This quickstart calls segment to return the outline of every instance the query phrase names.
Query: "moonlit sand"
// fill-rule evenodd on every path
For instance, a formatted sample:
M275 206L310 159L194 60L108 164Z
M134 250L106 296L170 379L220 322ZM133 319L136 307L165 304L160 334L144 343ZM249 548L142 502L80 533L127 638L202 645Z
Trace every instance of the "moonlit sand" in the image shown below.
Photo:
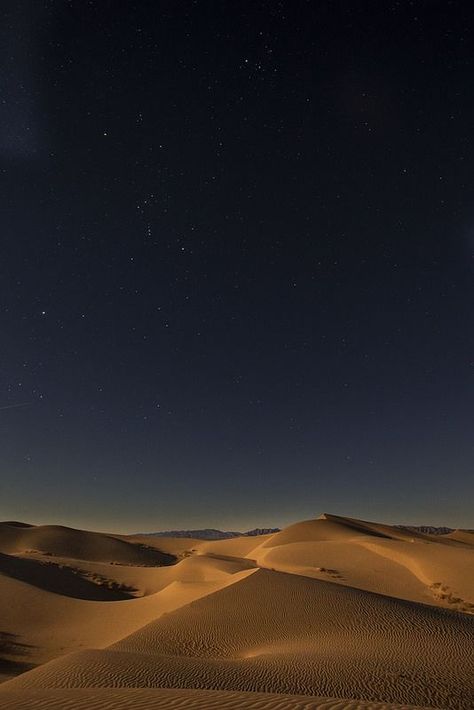
M431 535L325 514L318 519L297 523L275 534L215 541L92 533L64 527L4 523L0 524L1 663L0 707L14 710L30 708L112 710L172 708L337 709L426 707L469 710L474 701L474 533L459 531L446 535Z

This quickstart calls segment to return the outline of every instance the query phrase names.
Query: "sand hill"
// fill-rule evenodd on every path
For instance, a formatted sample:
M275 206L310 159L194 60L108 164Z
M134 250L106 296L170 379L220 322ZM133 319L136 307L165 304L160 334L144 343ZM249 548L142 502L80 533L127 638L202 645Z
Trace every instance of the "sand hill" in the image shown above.
M0 625L0 671L5 681L0 687L0 706L14 710L22 708L107 708L111 710L139 708L257 708L261 710L327 708L407 708L422 707L470 710L474 707L474 534L460 531L435 535L325 514L318 519L297 523L277 533L212 541L183 538L114 535L86 532L58 526L31 526L13 522L0 524L0 592L3 610Z

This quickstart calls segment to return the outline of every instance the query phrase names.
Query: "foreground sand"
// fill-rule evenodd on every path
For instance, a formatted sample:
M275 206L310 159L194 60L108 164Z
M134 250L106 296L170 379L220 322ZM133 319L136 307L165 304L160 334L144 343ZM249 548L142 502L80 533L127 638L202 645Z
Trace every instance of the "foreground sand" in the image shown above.
M0 706L8 708L181 708L345 708L434 707L472 710L474 706L474 588L474 535L464 532L442 537L415 534L382 525L325 515L319 520L302 522L274 535L212 542L103 535L50 527L0 526L0 592L3 609L9 609L1 621L0 669L9 680L0 686ZM12 677L36 664L35 669Z
M225 691L174 689L79 689L75 688L62 690L57 689L3 692L1 696L4 707L14 710L96 710L107 708L107 710L163 710L172 708L176 710L346 710L424 710L414 706L349 700L345 699L317 698L303 695L295 696L267 693L252 693Z

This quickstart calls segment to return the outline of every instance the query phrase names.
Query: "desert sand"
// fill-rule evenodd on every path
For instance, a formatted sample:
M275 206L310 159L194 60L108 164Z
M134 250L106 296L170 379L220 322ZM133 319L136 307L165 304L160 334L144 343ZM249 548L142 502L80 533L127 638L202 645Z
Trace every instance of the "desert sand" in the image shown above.
M30 708L83 708L115 710L158 708L246 708L273 709L437 708L472 710L474 703L474 534L462 530L443 536L417 533L385 525L325 514L318 519L298 523L271 535L214 541L95 533L57 526L33 526L13 522L0 524L0 689L0 707L15 710Z

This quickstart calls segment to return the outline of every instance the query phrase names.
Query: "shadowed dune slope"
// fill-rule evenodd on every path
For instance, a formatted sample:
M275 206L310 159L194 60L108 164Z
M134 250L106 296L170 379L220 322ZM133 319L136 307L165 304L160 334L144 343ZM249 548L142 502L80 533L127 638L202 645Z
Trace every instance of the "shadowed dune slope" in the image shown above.
M269 693L255 693L177 689L79 689L70 689L28 690L21 693L13 692L3 692L0 697L10 710L105 710L168 710L172 708L176 710L427 710L420 707L379 703L367 703L357 700L344 700L303 696L280 695Z
M113 586L99 585L78 574L76 570L63 564L58 565L42 560L31 559L7 555L0 553L0 574L15 579L25 582L30 585L58 594L69 597L101 601L115 601L130 598L131 594L127 593L125 588L121 589L119 585Z
M197 539L187 538L156 537L145 535L117 535L117 538L132 543L138 543L171 555L179 557L188 554L191 550L195 550L206 541Z
M58 659L5 684L4 689L76 687L173 687L298 694L328 697L359 698L363 700L469 710L474 699L474 669L471 652L474 619L468 616L402 601L299 576L260 570L233 585L193 603L148 625L104 651L85 651Z
M453 540L462 543L471 547L474 547L474 533L472 532L461 530L455 530L454 532L444 536L447 539Z

